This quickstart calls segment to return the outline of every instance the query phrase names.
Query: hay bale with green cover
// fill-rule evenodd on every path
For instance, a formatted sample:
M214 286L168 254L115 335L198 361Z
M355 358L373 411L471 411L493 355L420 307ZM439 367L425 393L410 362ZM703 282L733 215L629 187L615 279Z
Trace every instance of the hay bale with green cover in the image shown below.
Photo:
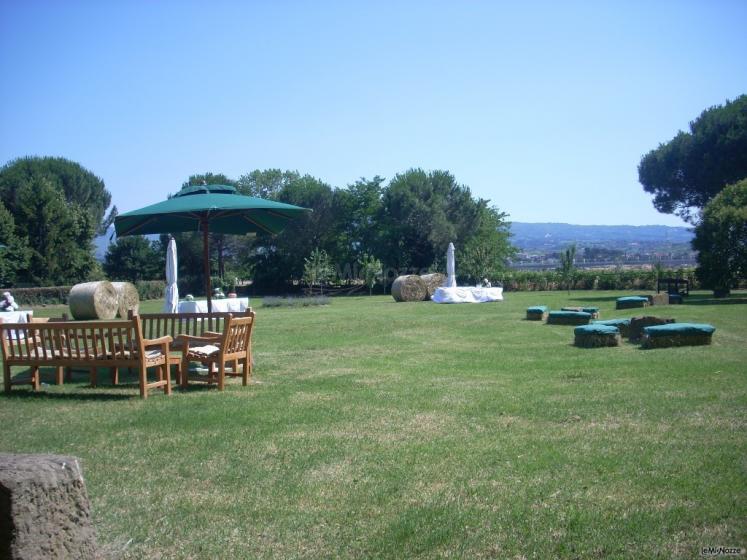
M646 327L664 325L675 323L675 318L664 318L653 316L642 316L630 318L629 337L631 341L639 340L643 335L643 331Z
M585 325L589 323L591 319L591 313L568 311L550 311L546 320L548 325Z
M395 279L391 289L391 294L396 302L413 302L425 300L428 293L425 282L417 275L403 275Z
M716 328L709 324L693 323L673 323L670 324L647 327L643 329L642 348L649 349L682 346L710 345L712 342L712 336Z
M592 324L599 325L603 325L616 327L619 331L621 336L627 338L630 336L630 326L631 320L628 318L617 318L619 319L598 320L593 322Z
M117 291L109 281L97 281L77 284L73 286L68 295L68 303L71 313L76 320L93 320L98 319L109 320L114 319L119 308L119 297Z
M617 327L595 323L587 325L579 326L574 329L574 345L579 347L592 348L619 346L621 341L621 336Z
M426 299L430 299L438 288L444 285L446 278L445 274L439 273L432 273L430 274L420 275L421 280L425 283L427 294Z
M568 307L562 307L561 310L564 311L569 311L582 312L591 314L592 319L599 319L599 307L591 307L571 306Z
M548 315L549 309L547 306L534 306L526 309L526 319L536 321L542 321L546 319Z
M616 303L616 309L623 309L634 308L647 307L649 303L648 297L638 296L627 296L623 297L617 298Z
M128 318L128 312L131 311L135 314L137 314L139 310L139 295L135 286L129 282L111 282L118 295L118 316L122 318Z

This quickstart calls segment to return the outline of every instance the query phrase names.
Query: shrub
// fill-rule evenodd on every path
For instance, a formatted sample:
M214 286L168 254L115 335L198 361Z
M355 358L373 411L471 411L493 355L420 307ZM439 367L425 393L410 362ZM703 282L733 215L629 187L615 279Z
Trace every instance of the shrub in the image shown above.
M330 298L326 296L315 296L313 297L267 297L263 298L262 303L263 307L301 307L325 305L329 305L330 301Z
M160 299L164 297L165 289L165 282L161 280L143 280L135 282L135 286L138 292L139 297L141 301L146 300Z
M61 304L66 304L68 296L72 286L52 286L50 287L26 288L16 288L12 290L12 294L19 306L24 307Z

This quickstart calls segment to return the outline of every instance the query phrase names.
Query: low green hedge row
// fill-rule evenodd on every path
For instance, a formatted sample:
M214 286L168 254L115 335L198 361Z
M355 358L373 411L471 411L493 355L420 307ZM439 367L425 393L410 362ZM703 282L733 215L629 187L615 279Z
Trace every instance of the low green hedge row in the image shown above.
M49 287L27 288L14 288L8 289L13 295L16 302L22 307L29 307L47 305L67 304L68 296L72 286L53 286ZM140 300L160 299L164 297L165 287L165 281L139 281L134 283L139 294Z
M571 289L582 290L656 290L656 276L654 271L643 269L624 270L576 270ZM565 290L567 285L558 271L507 271L498 279L502 282L505 291L540 291ZM699 285L694 274L694 269L684 269L676 271L668 271L665 276L678 276L690 280L690 289L698 289Z

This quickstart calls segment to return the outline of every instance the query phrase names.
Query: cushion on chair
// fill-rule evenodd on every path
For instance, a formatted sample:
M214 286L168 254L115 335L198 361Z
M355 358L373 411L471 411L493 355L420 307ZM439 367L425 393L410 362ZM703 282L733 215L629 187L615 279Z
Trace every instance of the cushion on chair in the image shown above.
M190 347L189 350L189 354L201 357L209 357L220 351L219 347L212 345L204 345L206 346Z

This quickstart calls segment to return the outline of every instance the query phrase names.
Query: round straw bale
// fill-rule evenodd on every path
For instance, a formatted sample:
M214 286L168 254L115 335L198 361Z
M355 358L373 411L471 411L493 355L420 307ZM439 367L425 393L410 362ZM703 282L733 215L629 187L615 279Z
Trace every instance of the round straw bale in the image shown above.
M426 299L430 299L438 288L444 285L446 278L445 274L439 273L432 273L430 274L421 275L420 277L424 282L426 287L427 293Z
M425 282L417 275L406 275L397 277L392 284L391 293L396 302L406 302L421 301L425 300L428 292Z
M137 314L139 310L139 295L135 286L129 282L111 282L118 295L118 316L124 318L128 318L128 311L132 310L134 314Z
M109 320L115 318L118 308L118 296L117 291L109 281L98 281L77 284L73 286L69 293L68 302L71 313L76 320L102 319Z

